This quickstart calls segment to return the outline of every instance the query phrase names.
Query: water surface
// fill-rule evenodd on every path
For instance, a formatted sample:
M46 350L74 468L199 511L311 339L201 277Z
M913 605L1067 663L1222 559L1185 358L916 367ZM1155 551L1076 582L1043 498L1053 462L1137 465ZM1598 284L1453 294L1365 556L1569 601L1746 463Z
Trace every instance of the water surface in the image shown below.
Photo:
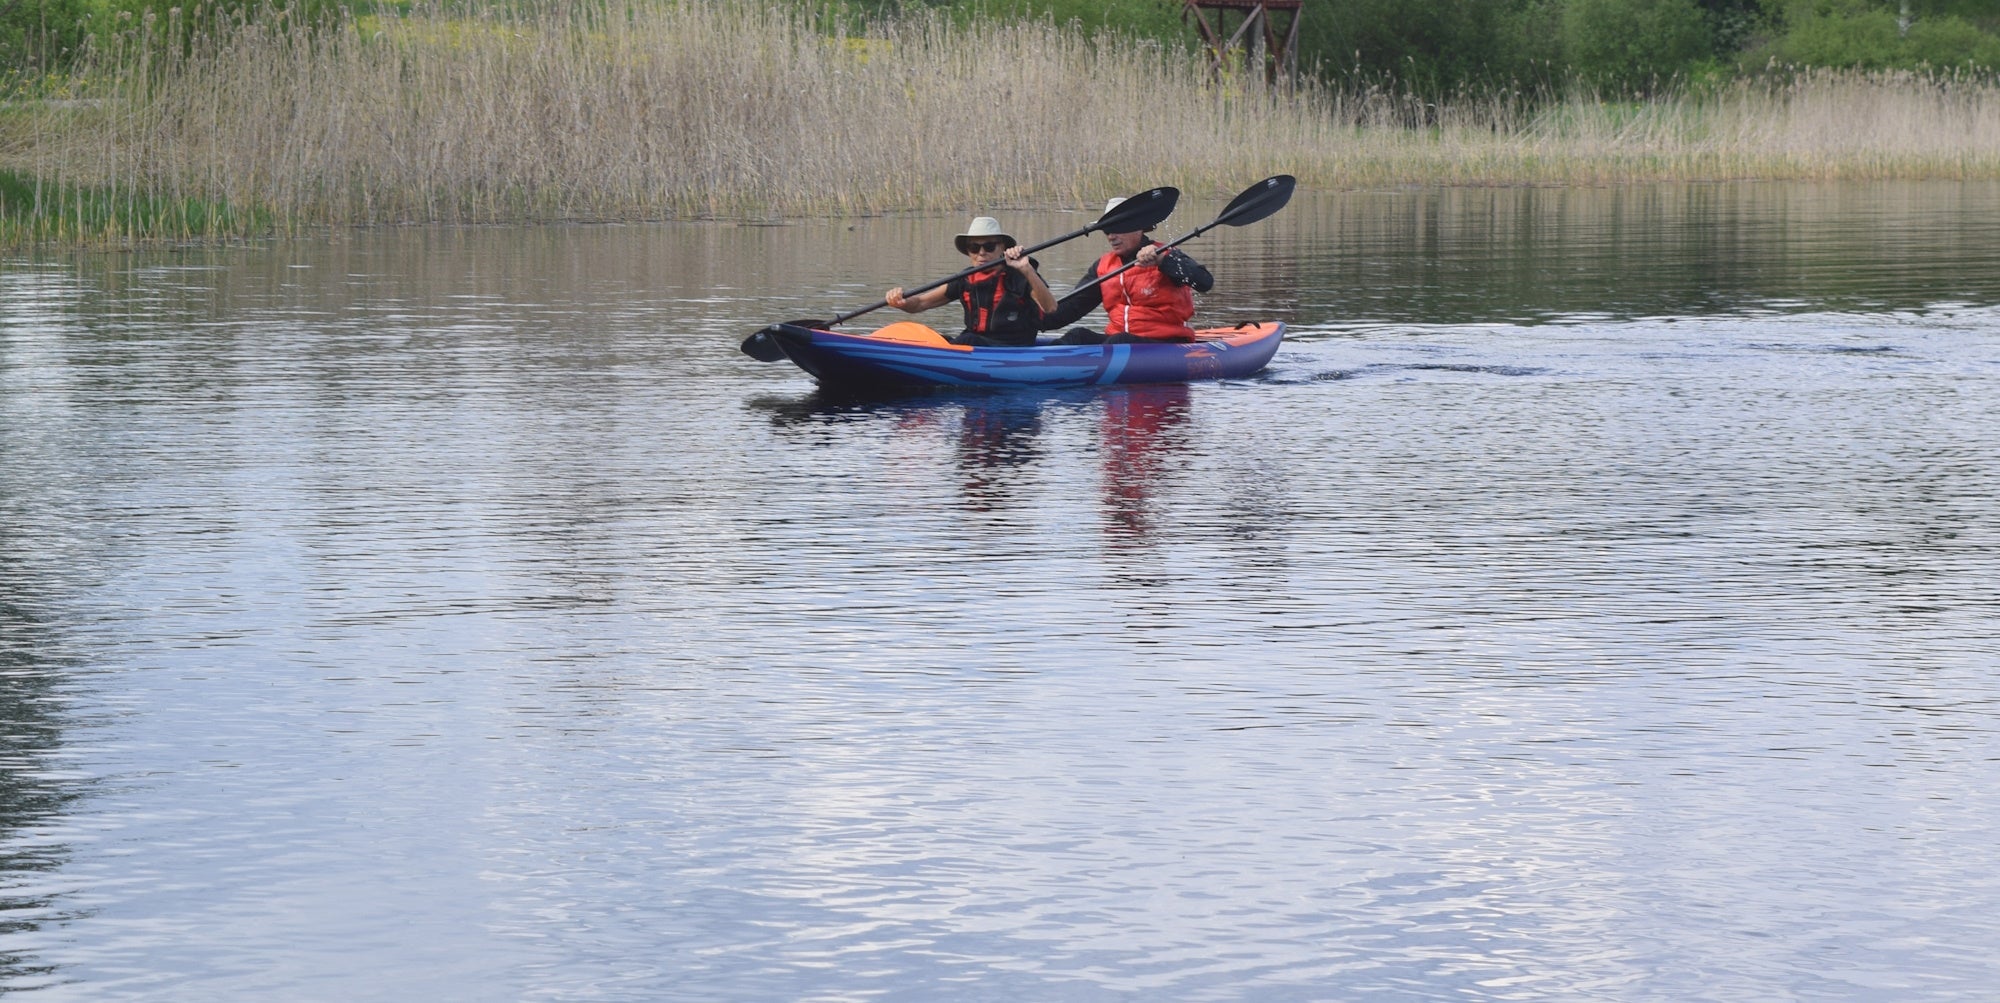
M0 280L0 985L36 999L1007 1000L1982 1000L1998 979L1999 601L2000 187L1985 185L1706 186L1301 194L1282 215L1187 245L1219 275L1204 320L1286 319L1294 334L1266 374L1233 383L853 403L819 396L803 373L734 350L761 323L844 311L953 269L958 216L743 225L384 230L237 248L8 261ZM1026 241L1081 226L1083 210L998 211ZM1102 250L1094 237L1040 255L1059 291ZM1163 236L1206 222L1227 199L1190 197Z

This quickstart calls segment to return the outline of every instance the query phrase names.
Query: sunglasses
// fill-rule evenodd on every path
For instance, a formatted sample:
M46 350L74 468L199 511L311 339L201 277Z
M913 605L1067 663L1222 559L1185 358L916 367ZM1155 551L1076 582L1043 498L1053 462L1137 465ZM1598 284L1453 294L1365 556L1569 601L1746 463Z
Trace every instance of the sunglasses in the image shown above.
M983 252L992 252L1001 250L1008 246L1005 242L997 240L989 241L967 241L964 246L966 253Z

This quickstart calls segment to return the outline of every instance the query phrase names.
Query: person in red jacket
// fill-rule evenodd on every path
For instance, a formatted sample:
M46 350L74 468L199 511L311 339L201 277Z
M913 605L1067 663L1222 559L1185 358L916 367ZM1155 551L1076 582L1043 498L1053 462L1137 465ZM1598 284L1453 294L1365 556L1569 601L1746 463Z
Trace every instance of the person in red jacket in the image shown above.
M949 340L956 344L979 346L1032 346L1047 314L1056 309L1057 301L1037 270L1037 263L1025 255L1013 237L1003 232L995 217L974 217L966 232L954 237L955 246L976 266L992 266L912 296L905 296L901 287L893 288L883 297L887 305L911 313L920 313L957 299L964 308L965 330Z
M1060 344L1120 343L1149 341L1188 342L1196 340L1188 323L1194 312L1193 292L1207 292L1214 284L1209 271L1177 248L1168 248L1141 232L1105 233L1110 248L1079 281L1079 288L1130 263L1130 269L1088 288L1080 288L1063 297L1042 322L1042 330L1056 330L1074 323L1101 305L1108 316L1103 334L1086 328L1073 328L1056 341ZM1109 212L1123 199L1112 199L1103 210Z

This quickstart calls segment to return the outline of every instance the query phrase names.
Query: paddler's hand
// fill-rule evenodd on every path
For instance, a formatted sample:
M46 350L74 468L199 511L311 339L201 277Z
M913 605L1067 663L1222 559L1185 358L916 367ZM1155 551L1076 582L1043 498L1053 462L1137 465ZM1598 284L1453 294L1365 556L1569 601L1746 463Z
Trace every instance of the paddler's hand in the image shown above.
M1135 258L1135 263L1140 267L1157 267L1158 263L1162 256L1158 246L1149 244L1139 250Z
M1014 246L1007 249L1004 253L1005 262L1009 268L1024 272L1032 270L1032 265L1027 256L1024 249L1018 246Z
M890 290L884 297L885 303L891 307L908 312L902 287L897 287Z

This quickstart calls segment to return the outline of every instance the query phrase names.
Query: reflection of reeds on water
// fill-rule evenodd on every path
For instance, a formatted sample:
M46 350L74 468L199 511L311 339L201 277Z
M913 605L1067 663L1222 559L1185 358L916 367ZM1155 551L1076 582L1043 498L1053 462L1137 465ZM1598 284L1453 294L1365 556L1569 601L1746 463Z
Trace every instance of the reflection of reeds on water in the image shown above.
M173 236L264 227L416 220L493 221L795 215L1086 203L1156 183L1225 194L1260 176L1289 171L1309 185L1589 183L1724 178L1956 178L2000 176L2000 86L1967 78L1829 72L1629 104L1579 95L1550 105L1500 93L1431 103L1384 91L1271 93L1241 74L1216 83L1187 55L1040 23L955 26L933 19L904 20L859 39L771 7L681 0L631 5L579 0L535 14L425 9L310 32L280 18L247 24L195 10L184 24L135 28L96 54L87 101L0 110L0 170L31 181L37 210L24 214L17 183L0 218L0 242L37 238L20 221L45 217L41 237Z

